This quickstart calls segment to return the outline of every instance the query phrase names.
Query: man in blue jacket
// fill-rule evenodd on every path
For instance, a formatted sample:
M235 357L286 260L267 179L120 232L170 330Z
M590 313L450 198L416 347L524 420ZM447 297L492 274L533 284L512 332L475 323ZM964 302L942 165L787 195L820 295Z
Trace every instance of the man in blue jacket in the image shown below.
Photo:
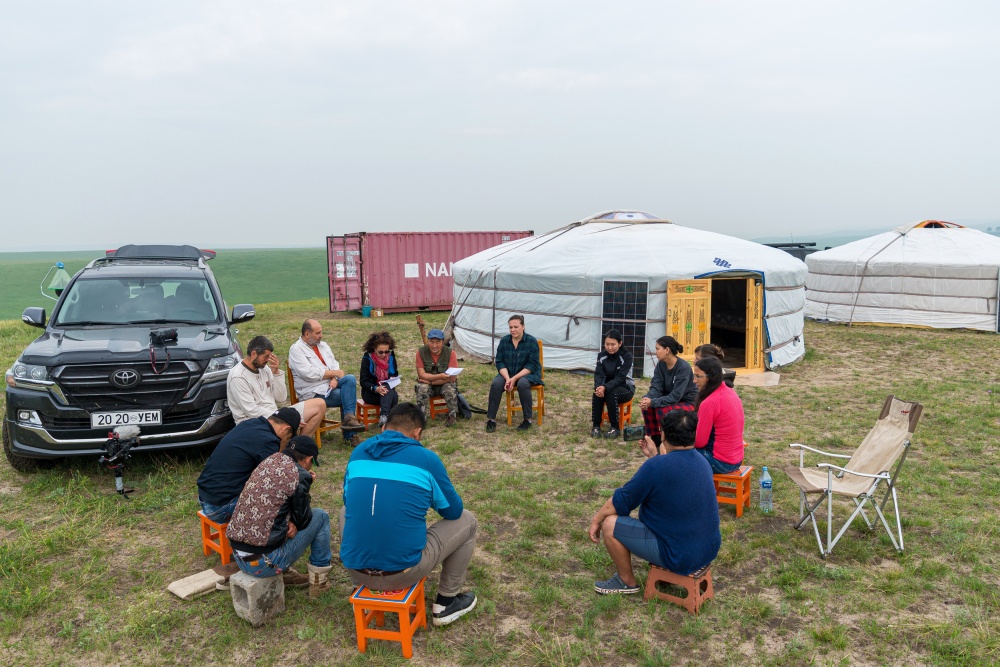
M363 584L374 590L395 590L409 587L428 575L438 564L442 564L438 593L432 608L434 625L450 624L473 609L477 600L473 592L461 593L467 569L475 548L477 525L476 517L463 507L462 499L455 490L439 457L418 442L426 423L423 413L414 403L399 403L390 411L383 433L365 441L354 449L345 472L343 497L344 507L340 514L341 559L355 585ZM428 528L426 522L427 508L435 509L443 518Z

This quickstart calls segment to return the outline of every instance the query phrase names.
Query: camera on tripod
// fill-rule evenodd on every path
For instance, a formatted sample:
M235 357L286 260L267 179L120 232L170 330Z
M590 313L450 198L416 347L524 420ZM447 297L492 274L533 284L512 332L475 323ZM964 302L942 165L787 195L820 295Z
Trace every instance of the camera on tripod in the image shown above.
M133 447L138 447L140 443L140 427L133 425L123 425L115 428L109 435L104 447L104 453L99 459L99 465L115 472L116 492L128 500L128 494L135 490L125 488L123 480L124 469Z

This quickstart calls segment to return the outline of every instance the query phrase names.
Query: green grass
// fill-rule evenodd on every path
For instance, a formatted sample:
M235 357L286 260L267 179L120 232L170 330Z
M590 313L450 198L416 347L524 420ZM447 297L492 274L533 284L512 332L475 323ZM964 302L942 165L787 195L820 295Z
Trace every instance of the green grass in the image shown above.
M286 593L287 610L272 623L256 631L236 617L226 593L182 603L164 590L169 582L218 563L200 551L195 482L208 452L198 450L169 454L136 453L125 479L142 490L126 503L112 493L113 479L89 458L62 461L32 476L21 475L0 462L0 664L37 665L116 663L154 664L547 665L849 665L853 664L988 665L1000 663L1000 596L997 592L1000 410L985 389L1000 387L998 338L977 333L806 325L809 358L782 371L778 387L738 387L747 415L748 463L774 470L775 513L767 516L753 509L737 520L731 507L722 508L723 549L713 567L715 595L694 618L681 608L633 597L596 596L591 583L611 575L609 556L585 536L589 519L614 488L631 477L642 457L633 445L588 439L589 377L547 370L546 393L551 410L542 426L523 436L501 424L496 435L486 436L480 419L446 429L441 421L427 428L424 444L440 454L466 504L479 517L480 533L468 580L481 597L477 610L451 627L418 632L413 661L402 660L398 645L375 641L364 655L357 653L345 574L335 568L333 591L315 601L296 591ZM795 441L849 453L869 430L887 393L922 402L925 409L900 486L907 552L898 556L882 532L852 527L827 561L820 558L811 531L795 532L798 494L781 469L798 459L786 445ZM356 371L362 341L374 327L386 327L397 338L400 360L413 359L418 335L410 314L367 320L354 315L329 316L324 299L262 306L256 319L240 327L242 340L263 332L273 339L283 359L305 316L321 317L326 337L343 366ZM313 504L337 512L348 451L338 436L326 436ZM15 321L0 323L0 362L6 368L36 332ZM483 405L492 367L466 362L461 387L474 405ZM425 314L430 325L443 325L445 313ZM436 575L431 575L428 596L436 590Z
M258 304L329 297L325 248L283 248L279 249L222 249L209 264L230 307L238 303ZM46 273L57 261L62 261L71 277L90 261L103 255L104 250L62 252L0 253L0 320L19 318L25 308L31 306L45 307L50 315L55 301L43 297L39 288Z

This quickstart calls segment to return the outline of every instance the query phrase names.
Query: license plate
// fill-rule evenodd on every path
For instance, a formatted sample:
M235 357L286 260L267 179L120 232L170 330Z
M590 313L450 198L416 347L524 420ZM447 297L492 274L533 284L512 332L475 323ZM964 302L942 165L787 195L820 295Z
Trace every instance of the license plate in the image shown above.
M131 411L109 412L91 413L91 424L94 429L112 428L123 425L161 425L161 410L148 410L146 411Z

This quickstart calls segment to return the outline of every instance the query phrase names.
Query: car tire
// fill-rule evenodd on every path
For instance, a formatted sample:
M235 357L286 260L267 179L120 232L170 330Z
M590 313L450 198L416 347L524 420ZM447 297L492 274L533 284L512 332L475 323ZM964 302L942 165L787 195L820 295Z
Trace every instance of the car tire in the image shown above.
M12 439L9 430L9 422L4 418L2 430L2 441L4 454L13 469L19 472L26 473L33 473L38 471L41 461L37 459L18 455L12 452Z

